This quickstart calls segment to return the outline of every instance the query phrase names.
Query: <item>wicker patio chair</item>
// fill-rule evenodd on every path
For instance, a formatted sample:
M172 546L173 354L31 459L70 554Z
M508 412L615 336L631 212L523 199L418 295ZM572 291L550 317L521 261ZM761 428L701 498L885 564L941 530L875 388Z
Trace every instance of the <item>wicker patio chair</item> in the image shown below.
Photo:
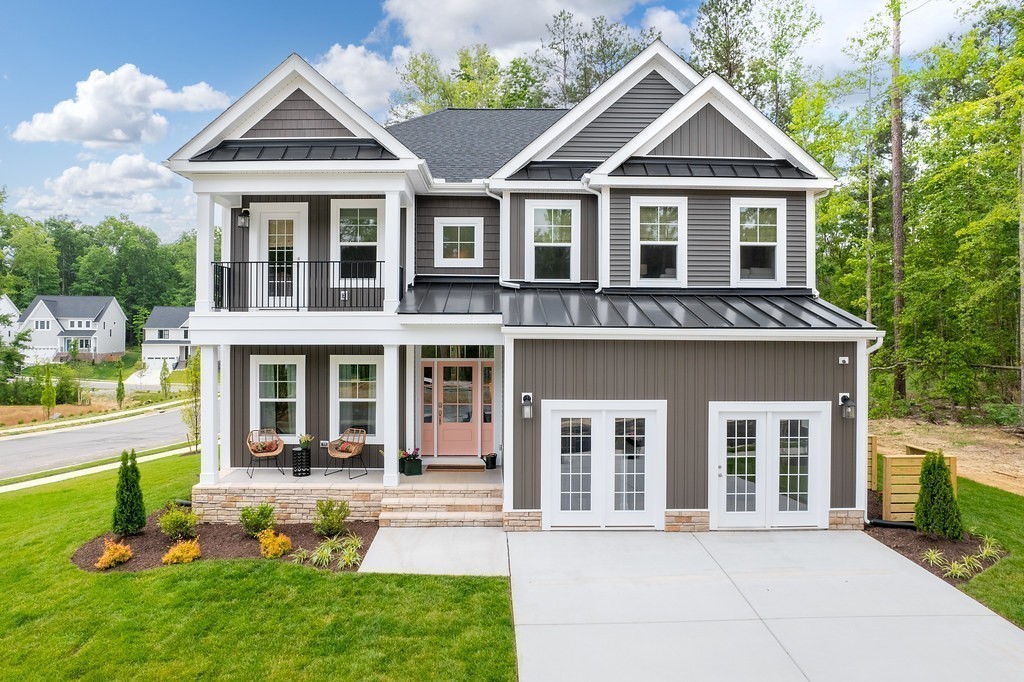
M365 476L368 472L362 454L366 440L366 431L362 429L349 428L337 440L329 441L327 450L329 457L341 460L341 467L334 471L330 471L330 458L328 460L324 476L345 470L345 461L349 461L349 479ZM352 475L352 459L358 459L364 471L356 476Z
M279 459L284 452L284 443L275 431L269 428L252 430L246 438L246 442L250 457L247 472L248 476L252 478L257 461L273 459L276 466L281 474L285 474Z

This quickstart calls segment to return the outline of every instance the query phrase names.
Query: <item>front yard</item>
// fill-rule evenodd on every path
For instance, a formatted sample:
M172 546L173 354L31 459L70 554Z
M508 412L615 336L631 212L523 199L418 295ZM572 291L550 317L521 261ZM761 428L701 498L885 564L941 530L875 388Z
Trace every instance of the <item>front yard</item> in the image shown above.
M116 472L112 471L0 497L0 593L0 679L98 679L289 678L381 680L408 679L514 679L517 672L508 579L401 576L327 572L270 560L207 561L134 573L97 574L78 570L69 559L80 544L109 529ZM196 456L167 458L140 465L147 509L154 510L169 498L186 498L199 466Z

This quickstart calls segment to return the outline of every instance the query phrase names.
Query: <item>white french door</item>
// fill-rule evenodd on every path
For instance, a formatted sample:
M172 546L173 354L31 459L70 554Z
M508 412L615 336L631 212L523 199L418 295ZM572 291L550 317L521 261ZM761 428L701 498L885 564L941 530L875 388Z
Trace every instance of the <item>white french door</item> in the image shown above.
M542 476L543 524L545 528L616 527L664 527L666 451L664 401L542 401Z
M709 426L709 492L712 529L744 528L827 527L829 502L829 477L831 457L830 414L831 406L828 402L810 403L747 403L740 409L736 403L711 403Z

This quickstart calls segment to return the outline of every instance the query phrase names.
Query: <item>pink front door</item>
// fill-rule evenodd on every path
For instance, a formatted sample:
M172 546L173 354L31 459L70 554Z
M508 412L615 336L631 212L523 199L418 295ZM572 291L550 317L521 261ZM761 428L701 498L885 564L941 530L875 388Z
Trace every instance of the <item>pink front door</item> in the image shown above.
M436 435L438 455L480 455L479 448L480 420L478 363L461 363L457 361L449 362L438 362L437 377L439 384L436 397L437 405Z

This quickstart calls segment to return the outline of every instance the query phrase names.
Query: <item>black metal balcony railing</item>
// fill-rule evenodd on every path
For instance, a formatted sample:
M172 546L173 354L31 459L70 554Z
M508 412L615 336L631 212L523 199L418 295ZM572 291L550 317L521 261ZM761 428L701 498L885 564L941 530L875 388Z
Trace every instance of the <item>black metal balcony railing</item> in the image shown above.
M383 309L384 277L383 261L235 261L213 263L214 285L214 308L218 310L257 310L261 309L327 311L351 310L370 311Z

